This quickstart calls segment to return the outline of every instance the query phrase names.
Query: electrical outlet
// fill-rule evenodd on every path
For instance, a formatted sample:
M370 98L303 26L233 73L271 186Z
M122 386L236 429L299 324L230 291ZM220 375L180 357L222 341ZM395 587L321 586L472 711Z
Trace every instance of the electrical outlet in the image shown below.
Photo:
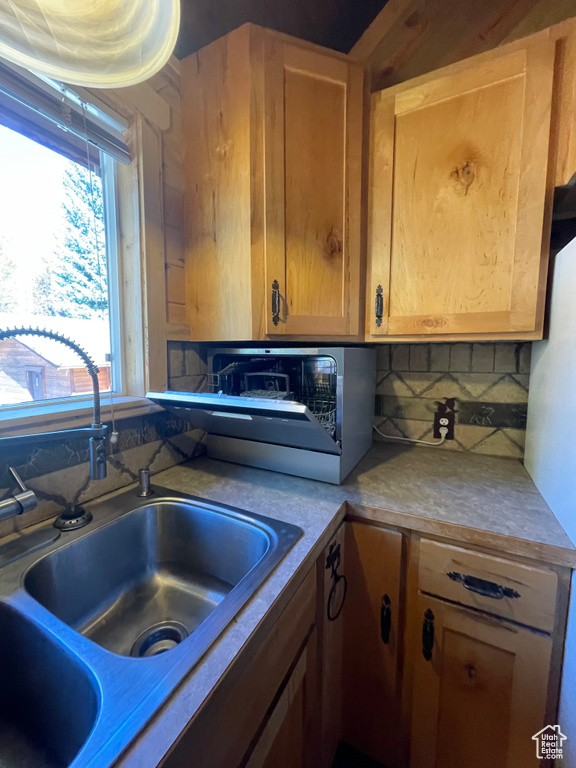
M440 428L444 427L448 429L446 436L446 440L454 440L454 431L456 416L456 400L453 398L446 398L444 402L436 402L437 410L434 416L434 431L433 436L437 439L441 438Z

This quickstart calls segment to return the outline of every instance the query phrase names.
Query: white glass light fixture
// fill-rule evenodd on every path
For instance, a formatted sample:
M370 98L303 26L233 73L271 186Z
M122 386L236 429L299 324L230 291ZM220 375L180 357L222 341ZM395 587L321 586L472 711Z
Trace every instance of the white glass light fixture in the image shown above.
M0 57L35 72L72 84L95 88L114 88L132 85L144 81L160 70L170 56L174 48L179 28L180 8L179 0L0 0Z

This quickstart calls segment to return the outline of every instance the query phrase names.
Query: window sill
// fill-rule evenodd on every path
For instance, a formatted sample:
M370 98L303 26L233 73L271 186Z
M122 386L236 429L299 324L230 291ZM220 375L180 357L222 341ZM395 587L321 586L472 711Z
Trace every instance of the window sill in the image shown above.
M92 423L92 404L91 399L84 399L78 402L44 404L40 406L0 411L0 433L3 437L37 433L88 426ZM139 416L161 411L161 407L142 397L116 396L114 400L114 416L115 420ZM102 397L101 410L101 417L103 422L111 420L110 398L105 393Z

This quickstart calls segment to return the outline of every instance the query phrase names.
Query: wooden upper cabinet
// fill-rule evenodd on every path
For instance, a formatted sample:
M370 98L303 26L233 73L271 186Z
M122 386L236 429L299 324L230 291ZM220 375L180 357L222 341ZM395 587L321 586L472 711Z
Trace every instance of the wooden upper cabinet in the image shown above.
M555 53L554 41L540 42L494 51L373 95L372 103L367 314L367 337L376 341L379 336L404 337L481 337L541 338L542 332L549 230L546 212L552 181L547 182ZM376 316L376 303L380 302L381 320Z
M186 234L186 293L187 319L193 340L255 340L278 335L311 336L350 336L360 332L360 217L363 93L364 68L339 55L248 24L181 62Z

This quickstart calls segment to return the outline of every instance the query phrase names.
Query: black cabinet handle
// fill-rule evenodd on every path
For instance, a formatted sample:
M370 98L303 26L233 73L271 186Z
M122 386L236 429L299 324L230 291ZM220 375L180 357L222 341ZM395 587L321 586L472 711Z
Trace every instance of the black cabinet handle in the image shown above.
M384 304L383 299L383 289L381 285L378 285L376 289L375 302L375 309L376 327L382 327L383 312L383 308Z
M272 320L274 325L277 326L280 320L280 299L279 284L277 280L274 280L272 284Z
M326 559L326 569L331 571L331 578L333 583L329 593L327 604L327 617L329 621L333 621L337 620L343 609L347 593L347 577L343 574L339 574L336 570L340 567L341 561L341 549L340 544L332 543L329 548L329 553Z
M382 599L381 612L381 639L384 644L389 644L390 640L391 626L391 601L389 596L385 594Z
M500 585L494 582L471 576L455 572L450 572L446 575L452 580L462 584L464 588L479 595L499 600L505 597L512 598L520 598L521 596L517 591L511 588Z
M425 610L422 632L422 653L425 660L430 661L432 657L432 653L434 644L434 615L431 609Z

